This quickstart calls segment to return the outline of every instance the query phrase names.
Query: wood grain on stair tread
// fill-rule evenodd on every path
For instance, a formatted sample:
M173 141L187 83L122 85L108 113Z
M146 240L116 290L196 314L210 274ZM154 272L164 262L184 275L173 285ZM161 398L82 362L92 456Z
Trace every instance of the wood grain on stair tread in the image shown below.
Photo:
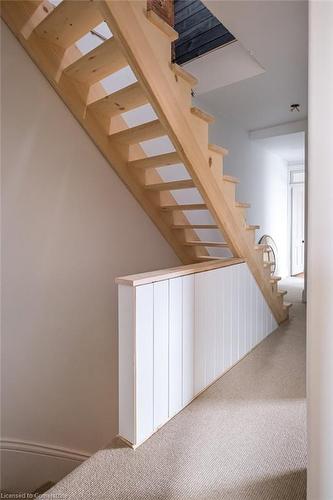
M152 191L160 191L175 190L192 188L196 187L192 179L185 179L187 180L172 181L168 182L164 182L156 184L151 184L145 185L145 189Z
M129 167L146 169L151 168L174 165L180 162L180 160L177 152L172 152L141 159L127 162Z
M217 225L209 224L190 224L184 225L186 224L180 225L171 225L172 229L195 229L218 229L218 227Z
M63 48L67 48L73 44L92 29L103 21L103 16L98 7L98 2L86 2L78 1L64 0L36 27L35 32L39 37Z
M205 112L199 108L194 106L194 107L191 108L191 113L196 116L208 123L214 123L215 119L215 117L206 112Z
M165 205L160 207L162 211L174 211L193 210L207 210L207 208L206 204L177 204L175 205Z
M91 85L101 80L107 76L129 65L127 61L120 49L118 42L114 38L110 38L94 49L83 56L65 69L64 72L68 78L72 78L78 81Z
M89 105L88 109L93 112L110 118L119 114L124 113L142 105L146 104L148 100L141 86L138 82L132 84L98 100Z
M180 159L195 182L207 204L172 205L173 201L163 201L165 205L161 208L152 203L152 196L144 196L142 187L129 172L127 168L129 158L123 158L118 152L118 147L110 147L110 143L105 137L105 131L95 120L85 120L85 109L77 93L78 86L65 85L58 87L54 80L55 71L62 65L59 50L52 54L51 44L46 44L42 38L64 48L70 40L80 38L79 31L89 31L91 23L99 24L100 20L95 23L94 17L84 14L87 5L93 5L93 2L65 2L55 9L58 13L50 25L50 30L44 33L32 32L31 41L20 40L63 98L76 117L84 127L159 228L184 262L189 262L192 256L179 246L176 235L171 229L170 221L160 215L160 211L177 210L209 210L213 218L223 230L234 254L246 256L249 266L276 318L280 321L287 317L277 297L272 294L271 288L268 284L269 280L251 244L240 234L244 229L244 222L240 220L234 205L228 203L221 188L221 194L211 168L206 171L207 157L207 138L205 134L200 135L192 127L197 124L189 118L188 89L186 85L178 85L170 70L170 52L167 39L147 21L141 2L97 2L115 37L121 42L123 51L144 88L156 112L161 118L167 135L178 152ZM145 125L145 129L152 126L153 132L136 127L113 134L110 140L123 140L125 144L134 144L160 135L161 130L156 131L156 125ZM67 21L63 19L59 24L59 10L62 5L67 5L73 10L82 8L82 12L75 16L75 22L65 26ZM181 69L174 67L175 75L187 79ZM227 152L221 147L218 151L221 156ZM173 216L175 220L178 215L180 221L183 214L179 213ZM51 34L53 28L58 21L58 28ZM140 156L131 153L131 159ZM76 26L79 18L80 27Z
M225 156L229 154L229 152L227 149L215 144L210 143L209 145L208 143L208 148L209 150L222 155L223 156Z
M112 141L128 144L135 144L166 135L166 133L164 128L159 120L155 120L121 131L116 133L109 136Z
M146 10L146 15L149 21L150 21L166 35L168 36L171 42L176 41L179 37L178 32L175 30L166 22L158 15L152 10L148 10L147 12Z
M241 208L249 208L252 206L249 203L237 202L235 203L236 207Z
M248 230L256 230L260 229L260 225L247 225L245 229Z
M254 246L255 250L260 251L264 251L269 249L270 247L269 245L265 244L258 244Z
M229 175L223 175L223 180L227 182L231 182L232 183L237 184L241 181L237 178Z
M183 244L186 246L197 246L216 247L227 248L228 246L228 244L224 242L220 242L204 241L187 241Z
M198 84L198 80L192 75L183 68L177 64L175 63L171 63L171 68L174 73L177 77L180 77L186 81L193 87L194 87Z
M224 262L222 261L228 260L224 257L219 257L208 255L206 256L199 256L196 258L200 261L219 261Z
M279 300L272 294L267 275L249 238L244 237L244 220L239 216L240 210L227 197L216 181L215 173L210 169L206 169L208 152L207 136L204 130L202 135L189 118L188 90L185 85L178 85L178 81L170 75L167 67L170 63L170 47L166 47L165 37L158 37L158 30L153 29L150 23L138 21L143 14L142 5L137 2L108 2L111 30L123 36L123 48L131 59L135 59L136 75L144 84L151 97L154 110L162 120L172 144L178 152L182 162L190 175L194 180L212 216L223 232L233 254L245 256L251 271L262 291L278 322L285 320L286 315L282 308Z

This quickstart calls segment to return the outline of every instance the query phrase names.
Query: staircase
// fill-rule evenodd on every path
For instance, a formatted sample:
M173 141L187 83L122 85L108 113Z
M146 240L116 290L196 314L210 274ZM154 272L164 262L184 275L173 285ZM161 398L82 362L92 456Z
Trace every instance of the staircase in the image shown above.
M277 290L278 277L272 277L270 268L263 260L263 248L255 244L255 232L258 227L246 223L246 210L250 205L236 201L237 179L223 174L223 158L227 151L218 145L208 144L208 126L215 118L192 105L192 88L197 84L196 79L171 61L171 44L177 37L177 33L152 11L147 12L145 0L123 1L81 0L64 0L56 7L43 0L22 0L18 1L1 1L2 17L37 65L120 177L156 225L184 264L217 259L211 249L228 250L233 256L245 259L278 323L287 319L290 304L283 304L283 294ZM75 43L104 20L114 35L86 54L82 54ZM102 79L128 67L133 71L137 81L108 95L100 83ZM156 119L129 127L122 115L148 103L152 106ZM152 156L145 153L143 142L168 136L174 150ZM180 163L187 170L184 179L166 180L161 170ZM181 203L178 194L194 189L201 202ZM215 240L202 240L199 233L203 230L213 230L220 236ZM193 222L199 210L211 215L206 221Z

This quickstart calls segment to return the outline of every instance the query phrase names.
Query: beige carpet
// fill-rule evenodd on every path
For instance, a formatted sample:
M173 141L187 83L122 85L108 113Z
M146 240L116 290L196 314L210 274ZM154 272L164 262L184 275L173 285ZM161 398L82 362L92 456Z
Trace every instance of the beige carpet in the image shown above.
M117 445L97 453L74 471L47 493L55 494L57 499L86 500L218 500L222 499L239 500L251 499L256 500L297 500L306 498L306 433L305 384L305 339L304 306L298 303L293 308L289 324L280 328L266 339L250 354L145 443L135 451Z
M291 277L293 276L282 279L279 283L279 289L288 291L286 298L286 302L298 303L302 303L302 294L304 287L304 277L297 276Z

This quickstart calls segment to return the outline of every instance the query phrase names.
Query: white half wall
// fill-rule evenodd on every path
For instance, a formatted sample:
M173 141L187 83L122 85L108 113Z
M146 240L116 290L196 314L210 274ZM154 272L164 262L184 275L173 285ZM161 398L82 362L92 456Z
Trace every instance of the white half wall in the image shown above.
M117 432L118 392L116 287L114 281L116 276L178 265L179 261L172 250L105 160L5 25L1 21L2 51L2 226L3 247L2 264L2 439L4 443L2 488L11 491L32 491L46 481L57 480L79 462L73 461L77 453L85 456L105 446Z
M290 260L288 233L288 171L286 163L278 156L268 151L257 142L250 139L247 131L243 128L230 117L219 117L215 115L216 119L214 124L210 125L209 141L220 145L229 149L229 155L224 158L224 173L240 178L240 183L237 187L237 195L238 201L250 203L252 207L247 210L249 224L260 224L260 229L257 233L257 241L264 233L272 236L278 247L278 269L275 273L283 277L288 275ZM214 110L210 110L198 100L198 105L214 114Z
M146 284L134 285L130 277L119 278L119 405L120 436L135 447L139 446L163 425L248 353L278 326L268 305L246 263L232 259L219 268L202 270L195 266L185 266L192 273L171 278L161 270L161 276L147 277L144 273L141 278Z

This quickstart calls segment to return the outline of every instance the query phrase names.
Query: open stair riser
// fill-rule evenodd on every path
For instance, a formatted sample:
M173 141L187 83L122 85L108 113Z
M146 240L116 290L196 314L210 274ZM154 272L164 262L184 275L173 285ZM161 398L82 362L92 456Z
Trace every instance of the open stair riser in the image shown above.
M226 150L208 143L208 126L214 118L191 105L191 91L196 81L180 68L171 64L171 41L175 34L152 15L148 20L145 10L146 3L142 0L133 2L87 1L76 2L64 0L55 10L46 2L35 2L35 9L27 2L3 2L2 16L93 140L172 246L183 263L191 263L209 256L204 242L195 244L199 239L196 224L191 224L186 216L187 210L209 210L214 223L210 225L220 229L222 240L227 243L232 255L245 258L277 320L281 323L287 316L287 309L282 307L283 296L277 294L275 284L270 282L269 270L263 264L261 253L256 250L254 244L255 229L248 230L245 223L246 205L237 205L235 195L236 179L223 178L223 160ZM73 43L105 19L113 34L111 38L83 57ZM129 64L138 81L108 96L99 81L105 76L123 68ZM129 128L120 114L147 103L151 104L157 116L157 120ZM139 142L168 135L176 151L147 158ZM183 163L190 177L188 181L175 181L167 185L155 168ZM196 187L203 200L202 204L178 204L171 191ZM219 240L205 243L218 245Z

